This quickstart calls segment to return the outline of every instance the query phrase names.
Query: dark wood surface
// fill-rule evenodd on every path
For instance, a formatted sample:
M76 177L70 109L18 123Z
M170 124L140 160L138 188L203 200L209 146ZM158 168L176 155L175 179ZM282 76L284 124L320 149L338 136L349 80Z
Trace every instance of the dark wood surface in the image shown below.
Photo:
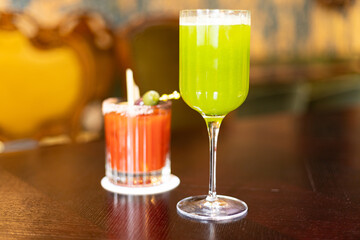
M169 193L147 196L124 196L112 194L102 189L100 181L104 174L104 144L102 140L83 144L65 145L39 148L34 150L0 155L0 239L206 239L360 239L360 107L341 111L294 116L285 114L237 119L233 114L224 121L219 138L217 188L219 194L234 196L243 200L249 205L249 212L245 219L228 223L202 223L184 219L176 213L176 203L184 197L207 193L208 185L208 144L205 126L197 130L174 132L172 138L172 172L181 179L181 185Z

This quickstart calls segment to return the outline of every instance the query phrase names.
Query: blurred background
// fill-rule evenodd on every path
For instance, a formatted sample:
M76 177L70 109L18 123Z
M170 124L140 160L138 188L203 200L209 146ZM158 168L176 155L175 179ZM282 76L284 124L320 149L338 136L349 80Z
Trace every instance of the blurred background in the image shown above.
M252 14L250 89L248 98L240 108L231 114L231 118L256 117L280 113L301 114L310 111L330 111L360 104L360 0L252 0L186 0L182 1L168 0L101 0L0 0L0 152L31 148L35 146L88 141L102 137L103 125L101 101L110 96L125 97L125 68L133 68L135 81L139 85L141 94L152 88L160 93L170 93L178 89L178 68L179 60L178 17L180 9L211 8L250 9ZM174 131L200 126L205 129L201 116L180 101L174 101L172 126Z

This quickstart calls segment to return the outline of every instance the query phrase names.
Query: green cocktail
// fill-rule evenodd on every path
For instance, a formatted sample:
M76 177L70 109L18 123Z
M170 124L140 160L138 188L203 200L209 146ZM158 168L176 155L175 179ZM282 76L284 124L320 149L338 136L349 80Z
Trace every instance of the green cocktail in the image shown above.
M235 109L243 103L248 93L249 79L249 63L250 41L250 25L240 24L242 25L180 25L180 92L185 102L191 107L203 115L222 116Z
M217 195L216 190L216 157L217 141L220 125L226 114L240 106L245 100L248 93L249 83L250 21L250 12L245 10L216 10L206 9L202 10L184 10L180 12L180 90L183 100L192 108L199 112L205 119L209 135L210 149L210 175L208 195L192 196L178 202L177 209L180 214L186 217L208 221L221 221L244 217L247 213L247 206L245 202L232 197Z

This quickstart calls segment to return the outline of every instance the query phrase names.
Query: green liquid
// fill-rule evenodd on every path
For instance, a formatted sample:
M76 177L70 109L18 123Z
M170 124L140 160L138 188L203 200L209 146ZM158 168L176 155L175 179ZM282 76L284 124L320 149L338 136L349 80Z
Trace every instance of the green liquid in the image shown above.
M250 41L250 25L180 25L180 91L183 99L188 105L203 115L212 116L223 116L240 106L245 100L248 93L249 83L249 63Z

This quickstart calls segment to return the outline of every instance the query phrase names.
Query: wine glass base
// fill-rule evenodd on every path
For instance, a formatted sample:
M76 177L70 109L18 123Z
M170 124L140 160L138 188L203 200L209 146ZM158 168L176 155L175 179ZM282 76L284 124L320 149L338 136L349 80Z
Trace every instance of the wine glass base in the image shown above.
M200 195L186 198L182 200L177 203L177 209L179 214L187 218L205 221L225 221L239 219L245 217L247 213L248 209L246 203L238 199L231 197L226 196L218 195L216 201L207 201L207 195Z

